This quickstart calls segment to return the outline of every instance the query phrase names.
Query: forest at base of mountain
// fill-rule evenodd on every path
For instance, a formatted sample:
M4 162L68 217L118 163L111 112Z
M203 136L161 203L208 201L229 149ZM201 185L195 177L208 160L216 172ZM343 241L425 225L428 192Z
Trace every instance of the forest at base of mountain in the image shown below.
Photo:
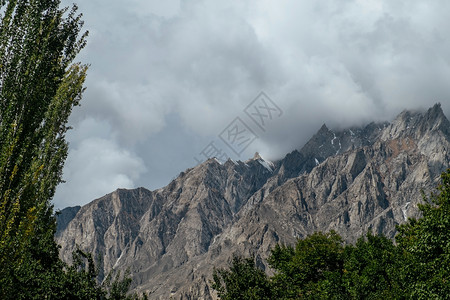
M219 298L224 300L241 299L392 299L449 299L450 292L450 168L441 175L442 181L435 192L428 198L424 195L424 203L418 206L423 216L417 219L410 218L407 223L398 226L398 233L395 238L395 242L382 235L375 235L369 231L365 236L361 236L355 244L344 245L343 240L334 230L327 233L317 232L303 239L299 239L294 247L278 244L272 249L268 262L275 272L273 276L267 276L265 272L256 266L254 258L233 257L230 268L214 269L211 287L216 290Z

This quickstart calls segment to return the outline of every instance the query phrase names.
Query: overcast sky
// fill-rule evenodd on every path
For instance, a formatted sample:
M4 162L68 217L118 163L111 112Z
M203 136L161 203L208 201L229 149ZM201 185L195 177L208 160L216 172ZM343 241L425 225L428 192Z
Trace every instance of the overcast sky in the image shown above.
M180 172L195 165L214 149L235 159L246 160L257 151L265 158L274 160L301 146L324 123L333 128L362 124L375 120L390 120L403 109L425 109L440 101L446 115L450 117L450 17L450 1L381 0L275 1L247 0L231 1L127 0L79 0L77 4L84 16L85 29L89 31L88 45L78 57L79 61L90 64L82 106L74 110L69 123L75 128L67 135L70 148L64 171L65 183L59 186L53 202L57 208L85 204L118 188L144 187L154 189L164 186ZM229 141L231 129L245 128L247 136L239 140ZM255 113L258 106L264 120ZM73 2L63 0L63 6Z

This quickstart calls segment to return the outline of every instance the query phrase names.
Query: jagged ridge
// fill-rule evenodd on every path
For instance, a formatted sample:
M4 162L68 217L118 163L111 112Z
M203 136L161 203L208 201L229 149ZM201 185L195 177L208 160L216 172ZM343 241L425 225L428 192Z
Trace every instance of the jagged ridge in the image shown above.
M104 253L102 271L131 268L135 289L151 291L151 299L166 299L170 296L180 299L208 299L212 297L207 282L214 266L223 266L233 253L255 255L262 268L270 249L276 242L289 243L315 231L337 230L349 243L369 229L393 237L395 233L395 225L404 222L406 218L418 216L417 203L421 200L420 189L429 190L436 184L439 174L449 166L450 124L438 104L424 113L404 111L391 123L370 124L361 128L353 128L335 132L323 126L302 149L293 151L281 160L270 164L258 155L245 162L228 161L222 165L213 159L182 173L166 187L155 191L149 191L142 188L134 190L118 190L81 208L72 220L59 228L56 238L62 246L62 256L67 261L76 244L89 251Z

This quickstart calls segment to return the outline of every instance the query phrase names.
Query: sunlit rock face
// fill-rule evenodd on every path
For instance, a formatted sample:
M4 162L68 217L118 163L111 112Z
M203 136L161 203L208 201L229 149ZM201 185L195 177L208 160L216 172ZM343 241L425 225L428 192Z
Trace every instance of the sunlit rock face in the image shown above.
M336 230L348 242L353 242L369 230L394 238L397 226L411 217L419 217L417 205L422 199L420 191L432 191L439 181L439 174L449 167L450 151L450 123L443 113L439 104L424 112L405 111L390 123L370 124L364 127L333 131L324 126L300 149L287 154L283 159L273 162L266 161L259 154L245 162L228 161L222 164L213 158L182 173L166 187L153 191L142 188L131 190L118 190L80 208L66 209L60 213L56 240L62 246L61 257L70 262L71 253L78 245L84 250L102 255L100 279L112 270L130 270L133 278L133 291L148 291L151 299L211 299L215 297L208 285L214 267L225 266L233 254L255 256L259 266L270 272L265 264L271 248L277 243L290 243L316 231Z

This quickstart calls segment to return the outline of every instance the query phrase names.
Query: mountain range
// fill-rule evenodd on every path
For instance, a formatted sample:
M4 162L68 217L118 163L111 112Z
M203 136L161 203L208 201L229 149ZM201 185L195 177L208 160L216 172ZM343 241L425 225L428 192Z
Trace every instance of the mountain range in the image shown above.
M132 290L138 292L148 292L151 299L215 299L215 295L209 286L213 268L226 266L233 255L254 256L258 266L270 273L266 260L272 247L277 243L292 244L298 239L318 231L336 230L349 244L368 231L394 238L397 224L405 222L407 218L420 216L417 206L422 200L421 191L431 192L439 181L440 175L450 165L450 123L444 114L440 105L436 104L426 111L404 111L391 122L376 123L334 131L325 125L302 147L273 162L264 159L258 154L246 161L229 160L223 163L213 158L181 173L165 187L152 191L142 188L129 190L119 189L82 207L73 207L62 210L58 216L56 240L61 246L61 257L68 262L77 246L88 252L101 255L99 280L112 270L130 270L133 281Z

